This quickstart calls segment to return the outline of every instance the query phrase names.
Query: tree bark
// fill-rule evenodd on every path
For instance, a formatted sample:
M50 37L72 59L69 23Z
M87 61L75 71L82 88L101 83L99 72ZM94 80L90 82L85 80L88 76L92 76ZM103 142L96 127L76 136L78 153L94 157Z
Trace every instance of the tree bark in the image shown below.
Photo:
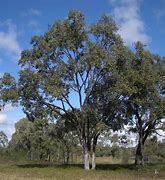
M136 151L135 164L136 165L142 165L143 167L144 163L143 151L144 147L143 144L142 139L143 138L139 137L139 140Z
M90 151L87 146L88 145L85 145L84 150L84 168L85 170L89 170L90 168Z

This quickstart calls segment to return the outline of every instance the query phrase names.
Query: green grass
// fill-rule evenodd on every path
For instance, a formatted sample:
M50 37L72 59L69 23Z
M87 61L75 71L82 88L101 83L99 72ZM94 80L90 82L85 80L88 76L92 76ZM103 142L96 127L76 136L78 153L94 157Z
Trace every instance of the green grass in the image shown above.
M7 162L3 161L5 162L0 162L0 180L25 180L27 179L34 180L86 180L132 180L161 179L165 179L165 164L150 164L145 166L144 168L136 167L134 165L130 164L122 165L124 164L112 164L103 162L103 164L99 163L96 170L85 171L82 165L80 164L68 165L59 165L44 163L36 163L18 162L20 163L12 162ZM157 169L158 173L158 174L153 173Z

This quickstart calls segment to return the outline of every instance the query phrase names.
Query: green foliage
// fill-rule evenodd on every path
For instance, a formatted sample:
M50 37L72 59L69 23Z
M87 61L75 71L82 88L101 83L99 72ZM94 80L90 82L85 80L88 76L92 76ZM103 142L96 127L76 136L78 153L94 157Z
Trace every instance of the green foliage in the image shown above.
M3 107L5 107L3 106L7 103L10 103L15 104L17 102L18 98L18 93L16 83L14 77L13 77L8 73L4 73L3 77L0 78L0 106Z
M3 131L0 131L0 148L7 148L8 144L8 139L6 135Z
M153 138L149 138L146 142L144 148L145 146L144 153L144 154L147 158L148 156L148 161L154 163L160 162L164 162L165 160L165 143L158 141Z
M21 154L25 152L27 152L30 160L37 160L52 161L68 163L72 160L73 162L73 158L72 156L75 150L76 153L77 147L77 137L71 132L66 129L65 131L64 128L61 124L56 125L48 122L44 120L36 120L33 122L29 121L28 119L24 118L17 122L15 126L16 131L15 131L10 142L10 148L17 151Z

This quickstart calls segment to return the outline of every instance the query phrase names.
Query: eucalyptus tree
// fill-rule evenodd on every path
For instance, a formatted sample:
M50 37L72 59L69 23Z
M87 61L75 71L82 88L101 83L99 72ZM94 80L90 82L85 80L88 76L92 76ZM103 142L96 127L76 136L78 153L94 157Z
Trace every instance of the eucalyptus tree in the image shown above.
M12 138L10 142L10 146L15 149L18 150L27 150L30 160L32 160L33 143L34 138L33 135L35 131L34 130L34 126L33 122L27 120L29 119L26 118L24 118L20 120L15 124L15 131L12 136Z
M143 155L143 151L145 142L150 135L154 133L159 129L163 128L164 124L163 118L165 117L165 100L164 93L165 73L163 65L162 67L162 62L160 57L149 52L144 49L144 45L137 41L136 45L136 49L135 53L132 53L131 58L131 62L128 71L125 71L124 78L121 78L121 81L125 80L125 85L121 84L119 80L118 83L123 95L123 100L125 108L126 116L131 126L130 130L138 134L138 143L137 147L135 160L135 164L139 164L144 165Z
M76 11L70 11L67 18L63 21L56 21L48 30L44 35L33 37L31 43L33 47L29 50L24 50L19 61L20 66L21 66L19 82L19 96L21 100L20 102L29 118L33 120L35 117L46 114L52 117L56 117L66 115L66 121L70 122L78 134L79 141L82 146L84 154L84 168L89 169L91 147L93 144L93 151L95 151L98 137L100 134L107 126L102 117L102 107L97 112L98 106L93 104L92 96L97 92L97 85L103 82L106 77L114 76L118 74L115 71L116 67L119 68L118 63L122 65L122 60L119 58L124 51L122 40L118 34L116 25L112 19L105 15L101 17L99 21L88 26L85 23L83 13ZM95 168L95 161L93 164L93 168ZM103 93L100 90L99 93ZM113 119L115 116L111 116Z

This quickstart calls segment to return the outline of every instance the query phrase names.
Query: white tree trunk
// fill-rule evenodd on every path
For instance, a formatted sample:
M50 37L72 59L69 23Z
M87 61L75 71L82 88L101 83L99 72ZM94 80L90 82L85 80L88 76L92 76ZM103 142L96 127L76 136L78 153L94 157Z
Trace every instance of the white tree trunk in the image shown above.
M92 155L92 169L95 169L96 167L96 159L95 152L93 152Z
M92 147L93 145L92 159L92 168L93 170L96 169L96 149L97 141L99 134L93 137L93 142Z
M84 168L85 170L89 170L90 168L90 154L88 150L87 151L87 147L84 152Z

